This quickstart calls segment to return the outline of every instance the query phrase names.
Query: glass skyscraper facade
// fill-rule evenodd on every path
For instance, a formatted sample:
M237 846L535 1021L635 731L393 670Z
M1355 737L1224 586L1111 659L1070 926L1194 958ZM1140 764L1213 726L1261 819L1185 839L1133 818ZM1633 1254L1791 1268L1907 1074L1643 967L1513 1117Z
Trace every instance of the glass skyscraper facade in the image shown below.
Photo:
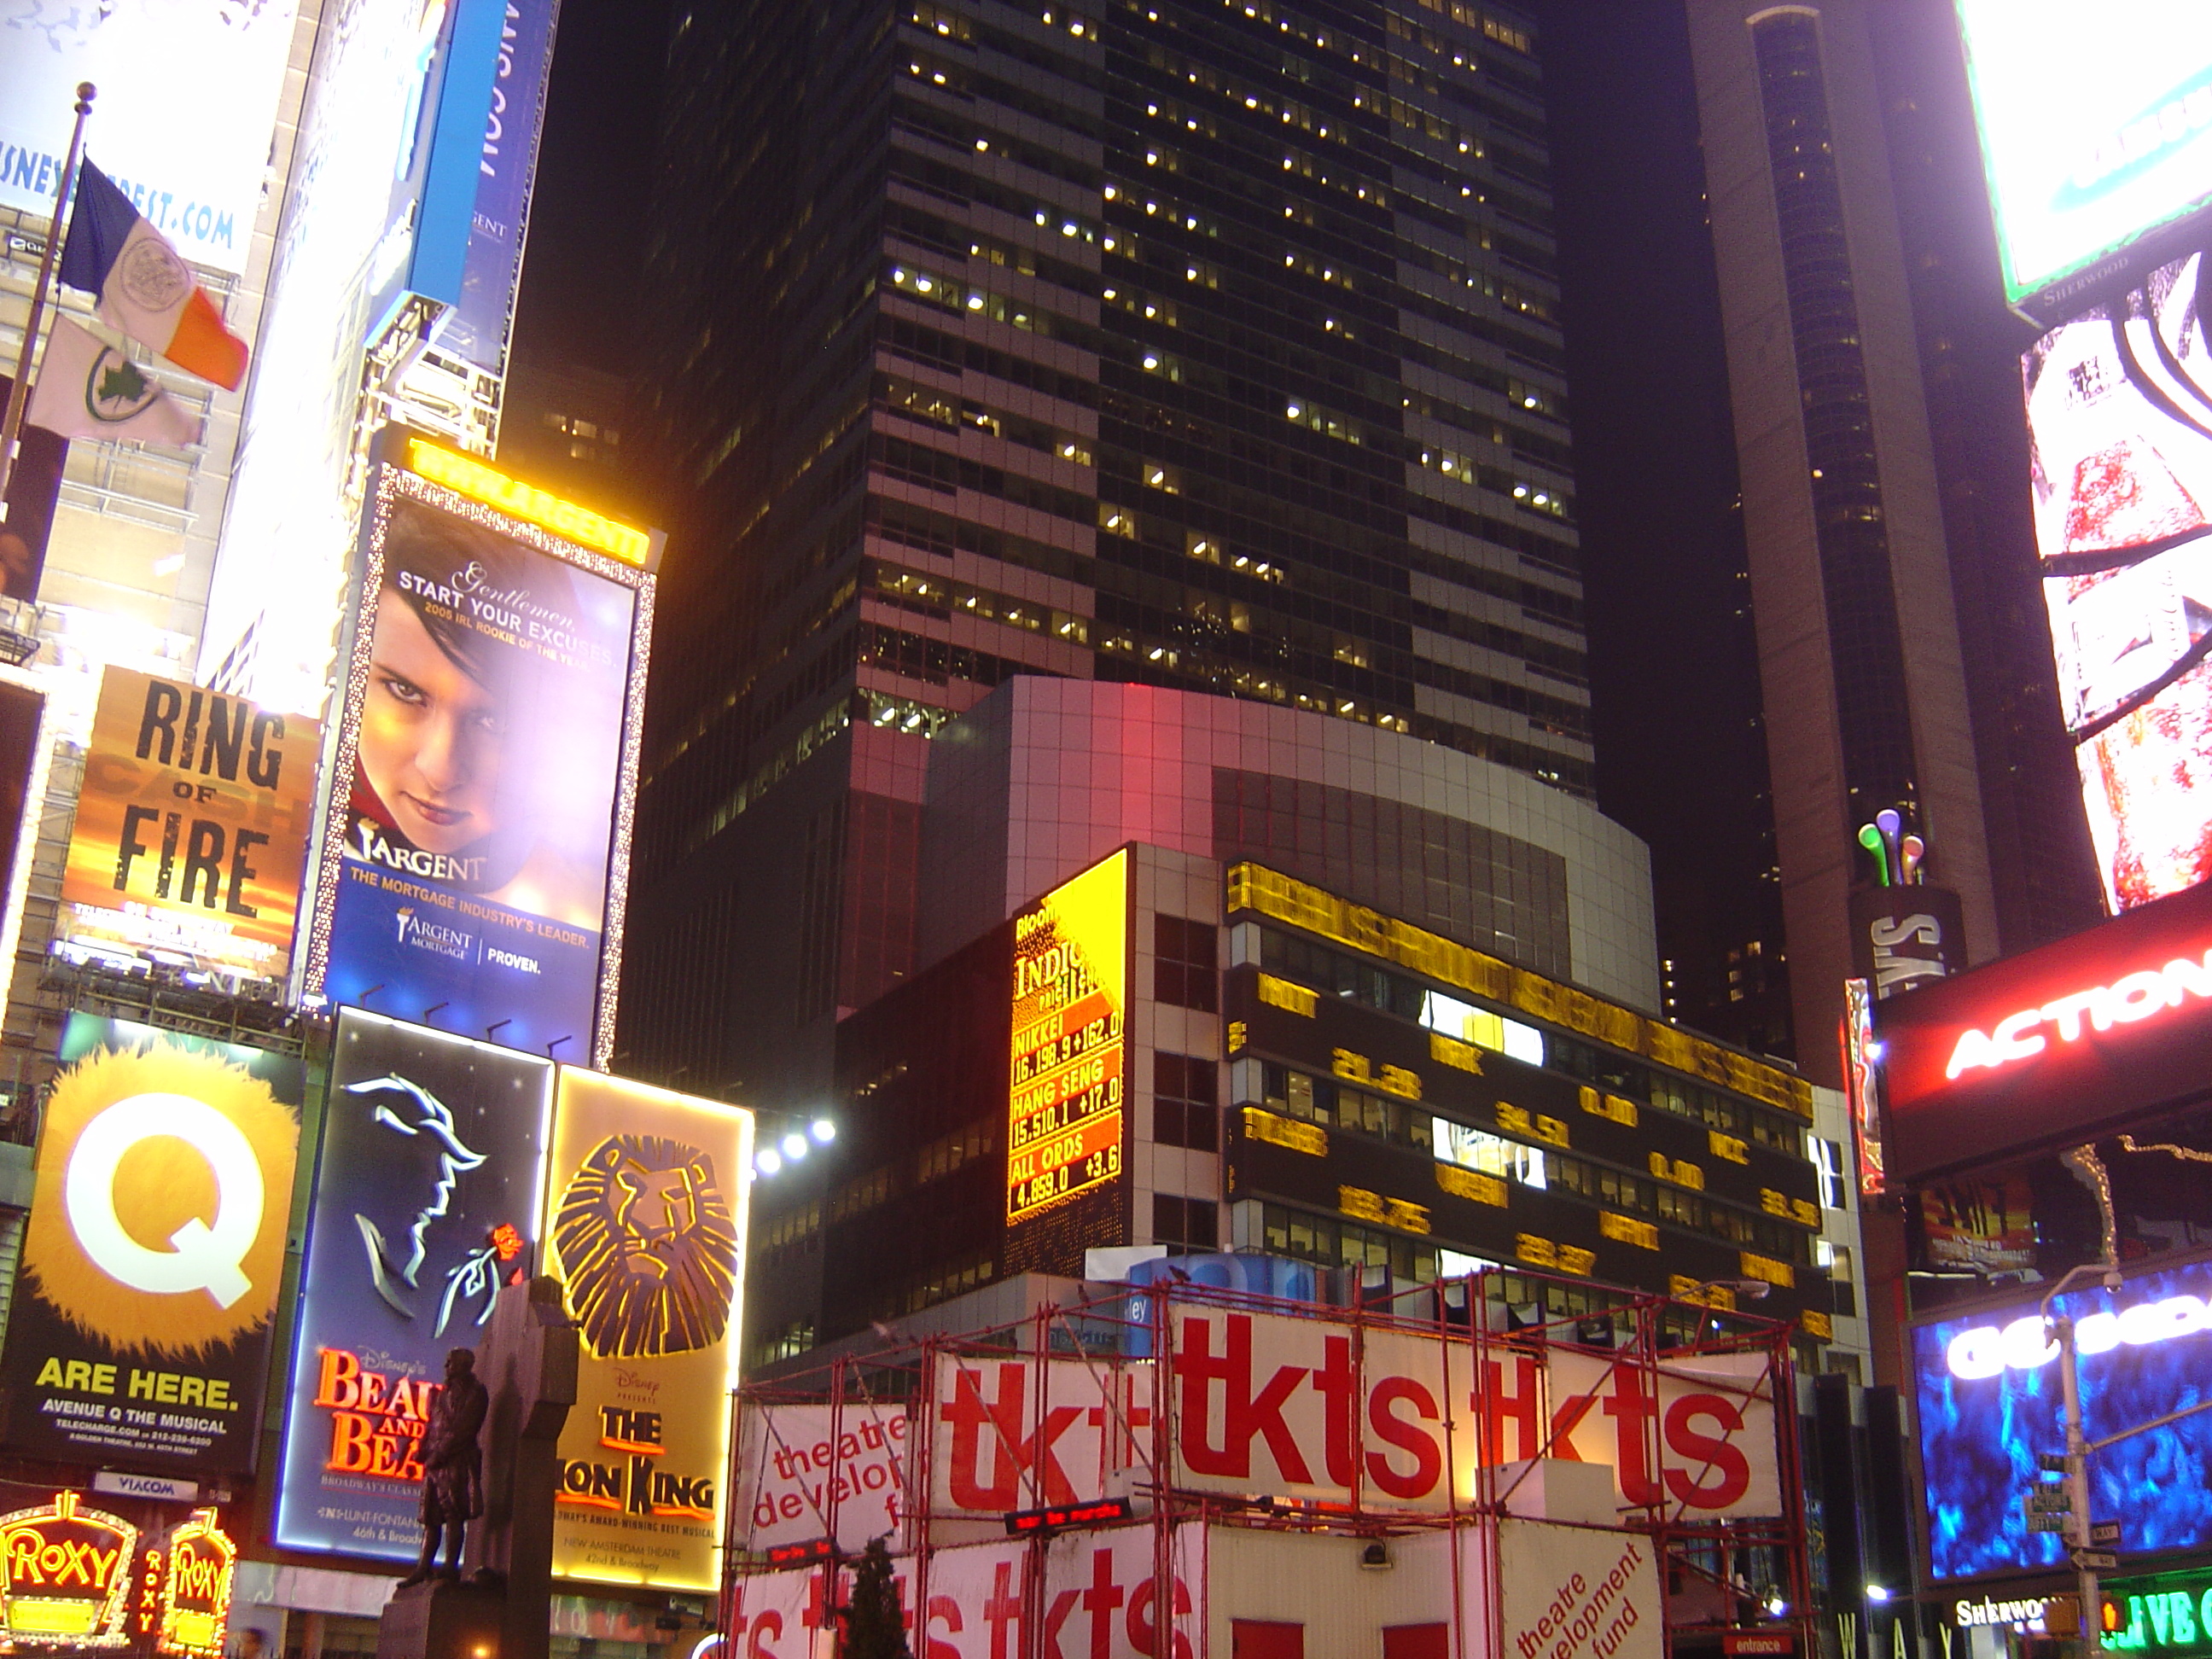
M829 0L803 8L753 0L678 12L648 261L653 339L633 420L678 502L664 586L624 998L626 1066L795 1108L830 1085L833 1021L915 971L925 758L938 727L1017 673L1131 681L1269 702L1432 740L1586 797L1593 792L1577 547L1538 40L1522 14L1455 1L1195 0Z

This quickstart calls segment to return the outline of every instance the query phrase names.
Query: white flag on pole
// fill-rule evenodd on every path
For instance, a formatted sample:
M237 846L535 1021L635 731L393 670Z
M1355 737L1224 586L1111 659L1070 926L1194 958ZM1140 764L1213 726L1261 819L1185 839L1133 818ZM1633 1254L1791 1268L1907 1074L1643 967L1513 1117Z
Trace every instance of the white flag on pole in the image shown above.
M54 320L27 410L28 422L68 438L122 439L182 447L199 441L200 423L119 350L68 319L58 316Z

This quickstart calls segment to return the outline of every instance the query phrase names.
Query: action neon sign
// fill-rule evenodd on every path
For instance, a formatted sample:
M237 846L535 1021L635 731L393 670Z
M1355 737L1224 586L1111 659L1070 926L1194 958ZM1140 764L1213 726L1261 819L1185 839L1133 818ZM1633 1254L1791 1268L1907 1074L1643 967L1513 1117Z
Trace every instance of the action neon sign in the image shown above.
M2063 1043L2078 1042L2087 1028L2100 1032L2150 1019L2166 1010L2181 1006L2186 999L2212 1000L2212 950L2199 960L2177 957L2160 969L2145 969L2123 975L2112 983L2071 994L2005 1017L1988 1030L1970 1028L1960 1036L1946 1068L1946 1077L1954 1082L1970 1069L1995 1068L2033 1058L2050 1046L2042 1028L2049 1028Z

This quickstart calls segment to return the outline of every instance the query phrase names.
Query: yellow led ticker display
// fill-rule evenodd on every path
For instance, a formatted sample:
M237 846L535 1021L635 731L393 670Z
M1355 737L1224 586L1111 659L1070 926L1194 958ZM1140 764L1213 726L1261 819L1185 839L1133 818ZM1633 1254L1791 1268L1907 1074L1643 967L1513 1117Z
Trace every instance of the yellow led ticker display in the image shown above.
M1119 1177L1121 1170L1128 933L1127 853L1119 851L1057 889L1016 918L1012 987L1006 1214L1016 1223Z
M652 561L652 535L505 474L479 460L416 439L407 442L405 463L407 470L468 497L632 566L645 568Z

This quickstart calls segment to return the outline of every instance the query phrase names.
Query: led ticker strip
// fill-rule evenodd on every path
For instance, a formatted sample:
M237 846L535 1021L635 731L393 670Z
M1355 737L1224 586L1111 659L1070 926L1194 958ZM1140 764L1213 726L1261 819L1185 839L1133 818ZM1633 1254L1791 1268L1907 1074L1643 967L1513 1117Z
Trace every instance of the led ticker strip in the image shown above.
M1379 957L1439 981L1809 1119L1812 1115L1811 1085L1800 1078L1694 1036L1680 1029L1494 957L1255 864L1238 863L1226 872L1226 907L1230 911L1252 910L1368 955Z
M406 465L410 471L464 495L641 569L651 560L653 538L647 532L514 478L476 459L416 438L408 440Z
M1047 1506L1031 1510L1007 1511L1003 1518L1007 1534L1012 1536L1025 1536L1057 1532L1071 1528L1093 1526L1128 1519L1133 1512L1130 1500L1125 1497L1112 1497L1084 1503Z
M1127 853L1118 852L1059 888L1016 920L1007 1153L1007 1218L1016 1223L1118 1177L1121 1170L1127 929Z

